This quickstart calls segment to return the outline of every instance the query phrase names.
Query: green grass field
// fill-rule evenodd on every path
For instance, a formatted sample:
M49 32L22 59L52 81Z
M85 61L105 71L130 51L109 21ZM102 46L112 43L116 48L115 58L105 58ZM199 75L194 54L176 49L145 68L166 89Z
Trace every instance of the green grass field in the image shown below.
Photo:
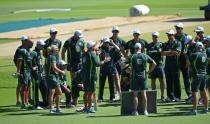
M140 123L147 123L166 124L171 123L169 124L174 124L178 123L182 124L191 123L191 124L206 123L210 120L209 114L203 115L205 114L199 114L196 116L188 116L184 114L187 112L189 112L192 106L184 104L184 102L165 104L159 102L159 99L157 104L158 112L157 114L151 114L147 117L143 116L139 116L135 117L131 116L120 116L120 107L119 103L111 104L107 103L99 104L98 111L96 114L92 114L78 113L75 112L75 108L67 109L63 108L64 113L60 115L52 115L48 114L49 110L23 110L18 107L14 106L15 102L15 92L16 80L10 76L14 71L15 73L15 68L11 60L12 57L0 57L1 61L0 62L0 94L1 92L0 98L1 102L0 103L0 118L2 124L9 124L13 123L20 124L28 123L33 124L39 123L40 124L44 124L48 123L53 124L61 123L63 124L68 123L77 124L75 123L90 124L94 123L105 124L109 123L112 124L124 124L131 123L135 124ZM105 98L109 99L108 98L108 88L106 85L105 92ZM182 90L182 98L186 98L184 90ZM158 92L158 99L159 97L159 89ZM148 81L148 85L151 83ZM82 103L82 101L79 102Z
M184 124L188 123L193 124L198 124L200 123L205 124L210 122L210 114L205 115L200 113L196 116L187 116L184 114L192 109L192 105L186 105L184 102L167 104L160 103L159 99L157 104L158 112L157 114L150 114L148 117L142 116L135 117L131 116L120 116L120 107L119 103L114 104L104 103L99 105L98 112L95 114L85 114L75 113L75 108L67 109L63 109L64 113L61 115L49 115L47 110L43 110L39 111L33 110L28 111L20 109L19 107L14 106L16 101L15 94L15 88L17 83L16 79L11 76L16 70L12 60L13 56L0 57L0 122L2 124L30 124L59 124L57 123L66 124L91 124L95 123L100 124L126 124L130 123L135 124L139 123L144 124L152 123L159 124ZM184 17L203 17L203 12L199 10L199 6L206 5L208 0L136 0L58 0L60 1L52 0L0 0L0 23L4 23L12 21L27 20L43 18L54 18L58 19L69 18L100 18L108 16L128 16L128 10L132 5L139 4L143 4L148 5L151 9L150 15L175 15L179 13ZM60 13L62 12L38 13L26 13L12 14L13 11L29 9L37 9L40 8L44 9L49 8L71 8L72 12ZM194 26L185 28L185 32L189 34L196 35L193 31L195 29L196 25ZM165 34L166 30L160 32L161 41L166 41L167 39ZM151 41L151 33L142 34L142 38ZM210 24L201 25L206 29L205 34L210 34ZM0 39L0 43L13 42L13 39ZM105 87L105 98L109 98L108 86ZM183 89L182 92L182 99L187 98ZM131 39L131 37L124 37L125 41ZM183 88L183 79L181 78L182 88ZM147 82L150 89L150 81ZM158 99L160 97L158 88Z
M151 11L149 15L175 15L178 13L185 17L203 17L203 12L199 10L199 6L207 5L207 0L169 0L171 1L165 0L58 0L60 1L52 0L0 0L0 23L12 21L22 20L26 20L44 18L99 18L109 16L128 16L128 12L129 8L133 5L144 4L150 7ZM32 9L46 9L49 8L70 8L73 10L69 12L57 12L35 13L36 12L25 13L13 14L12 12L19 10Z

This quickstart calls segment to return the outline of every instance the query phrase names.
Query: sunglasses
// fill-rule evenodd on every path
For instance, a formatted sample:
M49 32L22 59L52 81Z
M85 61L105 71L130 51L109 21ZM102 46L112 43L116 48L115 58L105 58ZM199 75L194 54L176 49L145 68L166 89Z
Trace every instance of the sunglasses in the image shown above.
M183 29L179 27L178 27L174 27L178 30Z
M58 33L56 32L54 32L52 33L49 34L55 35Z
M119 31L115 30L113 31L111 32L113 33L119 33Z
M158 36L153 35L152 37L154 38L158 38Z
M136 33L132 34L135 36L139 36L141 34Z
M204 32L196 32L197 35L202 33Z

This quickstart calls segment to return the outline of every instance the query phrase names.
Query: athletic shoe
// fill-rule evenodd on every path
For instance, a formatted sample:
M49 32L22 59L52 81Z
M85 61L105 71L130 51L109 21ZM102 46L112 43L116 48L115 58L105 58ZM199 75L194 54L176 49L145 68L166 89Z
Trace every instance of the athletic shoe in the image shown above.
M207 114L209 112L208 107L207 109L203 109L202 112L203 113Z
M65 105L66 101L62 99L61 99L60 103L61 105Z
M39 110L43 110L43 108L39 106L38 106L34 109Z
M168 102L174 102L174 99L172 99L168 97L167 97L165 101Z
M82 112L87 113L89 112L89 109L87 108L83 108Z
M16 106L21 106L21 102L17 101L19 102L16 102Z
M87 108L87 113L96 113L96 111L92 108L88 109Z
M146 111L142 114L148 116L150 114Z
M197 110L194 109L189 112L185 114L187 115L197 115Z
M57 109L53 111L56 113L62 113L64 112L60 109Z
M49 110L51 111L48 113L53 114L56 112L54 110Z
M192 96L189 97L184 101L188 104L192 104Z
M119 94L115 94L114 102L115 101L119 101L120 99L120 98Z
M178 98L173 99L176 101L174 102L180 102L182 100Z
M165 100L164 96L162 96L161 99L162 102L166 102L166 98Z
M130 115L136 116L140 115L137 113L139 112L132 112L132 114Z
M84 112L85 110L85 108L83 107L79 107L81 108L77 108L76 111L77 112Z

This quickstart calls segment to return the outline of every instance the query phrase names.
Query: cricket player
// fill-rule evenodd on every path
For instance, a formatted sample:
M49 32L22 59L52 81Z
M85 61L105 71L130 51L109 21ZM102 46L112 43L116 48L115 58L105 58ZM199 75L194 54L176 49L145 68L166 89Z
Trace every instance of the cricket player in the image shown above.
M114 82L112 72L112 66L113 66L111 61L109 62L107 62L107 63L100 66L100 70L99 83L99 89L98 102L102 102L103 100L104 88L106 80L107 76L108 78L109 87L110 95L110 103L114 102L114 97L115 99L114 92ZM102 40L102 45L100 49L101 50L100 59L101 61L105 59L107 57L111 57L111 59L113 55L113 51L120 51L120 48L113 42L114 41L108 38L109 37L104 37Z
M84 88L84 101L85 107L84 111L88 113L95 113L96 111L92 108L91 108L94 97L95 91L96 82L97 78L96 67L101 65L109 61L110 61L110 57L106 57L103 61L100 62L95 51L98 48L94 47L96 46L96 43L92 41L88 41L87 44L87 52L84 53L82 57L82 72L84 75L83 74Z
M30 68L30 61L29 57L30 53L30 48L32 48L33 44L33 42L29 37L24 35L24 36L21 37L22 44L23 45L18 48L20 49L16 51L15 60L17 70L16 71L16 75L18 76L18 80L21 84L21 89L20 94L21 92L21 98L22 104L21 108L27 108L29 104L28 97L29 99L29 90L31 81Z
M196 52L191 54L189 58L192 70L192 80L193 80L191 85L192 91L193 107L193 111L192 109L191 114L196 115L197 113L197 109L199 97L198 96L198 92L200 89L201 97L203 98L204 102L204 107L203 111L204 113L208 113L208 97L206 88L206 84L207 76L206 78L207 73L206 72L208 64L208 60L206 52L204 51L204 47L203 43L199 42L196 42Z
M70 87L67 83L66 75L58 74L59 81L62 92L65 94L66 100L66 107L69 108L73 107L72 102L72 93L70 89ZM62 60L60 60L57 62L57 66L60 70L65 71L66 67L66 62Z
M46 84L45 79L44 65L42 63L42 56L41 52L43 49L45 44L44 40L39 40L36 42L36 46L34 50L30 52L30 56L32 69L31 75L32 79L33 102L34 107L39 110L43 108L40 107L39 96L39 88L41 93L43 101L43 105L46 106L47 104L48 99L47 92L47 88Z
M78 30L74 32L74 36L73 36L67 40L64 44L61 55L62 56L62 60L65 60L65 54L67 51L67 70L70 71L71 80L73 80L75 76L75 74L80 68L82 60L82 55L84 51L85 44L83 39L81 38L83 38L83 34L81 30ZM73 102L74 105L76 105L76 99L74 99Z
M181 70L184 82L185 91L188 97L186 100L187 101L189 101L191 98L191 93L192 95L190 87L190 81L189 68L186 66L187 62L187 44L185 44L185 37L188 35L183 32L184 27L183 23L178 23L174 26L176 30L175 39L180 42L182 47L181 48L180 56L179 57L180 64L179 68L180 66L180 72Z
M50 113L62 113L62 111L59 104L60 102L61 95L62 93L59 82L58 74L60 74L65 75L65 71L61 70L56 66L56 62L58 62L57 57L56 57L58 53L58 47L56 45L52 45L49 49L49 55L47 56L46 63L46 79L49 90L49 97L50 109ZM56 100L55 98L56 104L56 110L54 110L53 102L54 96L55 93L56 95Z
M129 61L130 67L131 65L132 73L131 88L133 100L133 111L132 115L137 116L139 114L138 111L137 106L138 108L138 92L139 90L143 99L143 105L144 115L148 115L147 108L147 102L146 87L147 89L146 82L147 84L146 77L146 73L151 73L154 69L156 65L155 61L147 55L141 52L141 45L140 43L136 43L135 45L136 53L130 56ZM146 72L146 67L147 63L150 63L151 65L150 71Z
M121 38L120 39L119 34L120 32L119 27L115 26L113 26L112 29L112 34L113 34L111 38L110 36L111 41L112 39L113 41L120 49L120 51L116 50L113 53L113 60L112 58L113 64L113 73L115 84L116 93L115 94L115 100L120 100L120 95L121 91L120 82L121 69L119 64L120 60L120 58L124 55L125 57L126 53L125 50L125 46L126 42Z
M181 43L175 39L175 31L173 30L171 30L167 32L166 33L168 37L168 41L164 44L163 50L161 54L162 56L166 56L165 63L165 73L166 81L167 93L167 97L166 101L169 102L175 101L177 102L181 100L181 87L179 77L179 55L181 51Z
M150 73L151 83L152 90L156 90L156 80L158 77L160 84L161 94L161 98L162 102L165 102L164 92L165 88L164 73L163 61L163 57L161 55L162 50L163 46L163 43L159 41L159 32L153 32L152 35L152 41L149 45L148 43L147 50L147 54L155 61L157 65L154 70Z

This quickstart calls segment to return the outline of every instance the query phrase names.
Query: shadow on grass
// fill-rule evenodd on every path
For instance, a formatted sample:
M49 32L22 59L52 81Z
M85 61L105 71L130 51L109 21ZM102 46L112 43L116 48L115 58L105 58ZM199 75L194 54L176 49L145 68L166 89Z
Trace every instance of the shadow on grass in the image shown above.
M197 22L208 21L203 18L184 18L186 19L181 19L173 20L165 21L168 22Z
M162 113L161 115L161 113L153 115L149 115L148 117L155 117L153 118L160 117L166 117L179 116L188 116L186 115L191 116L187 113L189 112L186 112L186 110L183 112L176 112Z
M21 109L19 109L21 108L14 105L7 105L5 106L0 106L0 113L4 113L13 112L20 112L25 111L27 110Z
M171 106L184 105L188 105L184 102L173 102L169 103L165 102L167 103L158 103L157 106Z
M111 101L107 99L105 101L104 99L102 103L98 103L98 106L101 107L107 107L111 106L115 107L120 106L120 101L109 102Z
M83 114L84 113L79 113L75 112L73 113L47 113L39 115L41 116L62 116L75 115Z
M29 112L25 113L11 113L6 115L15 115L13 116L22 115L33 115L42 114L39 112Z
M111 118L122 117L122 115L98 115L100 116L90 115L92 116L87 116L87 118Z

